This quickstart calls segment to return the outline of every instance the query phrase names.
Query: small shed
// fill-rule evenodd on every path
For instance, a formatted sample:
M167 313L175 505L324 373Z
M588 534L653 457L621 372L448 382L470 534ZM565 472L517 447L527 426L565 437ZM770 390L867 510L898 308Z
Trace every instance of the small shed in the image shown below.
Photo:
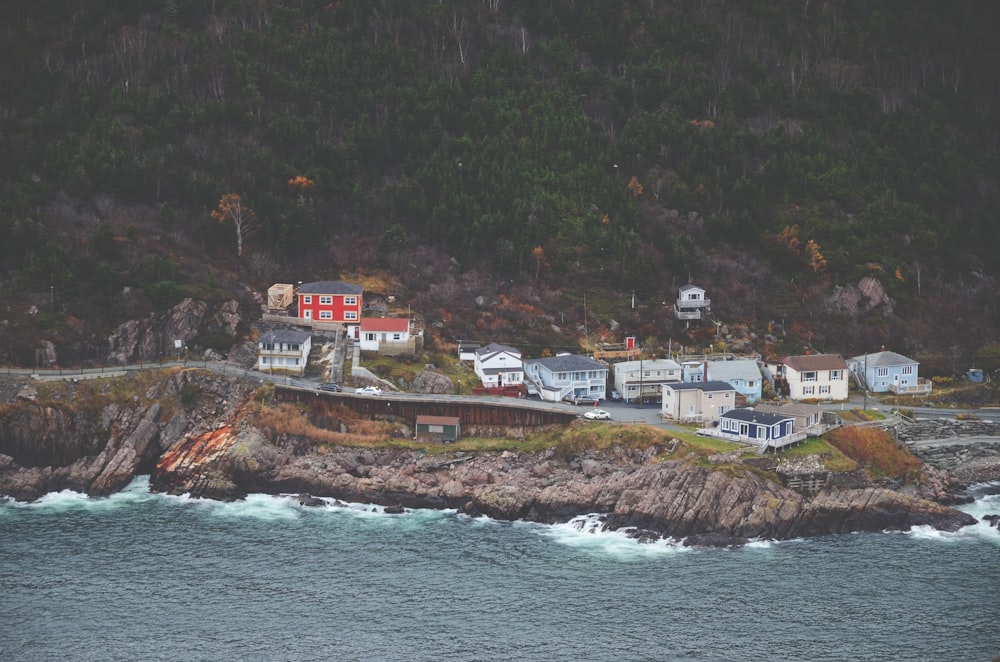
M271 286L268 290L267 306L269 310L283 310L288 308L294 300L294 289L292 284L283 284L279 283Z
M419 415L416 419L416 440L451 442L457 440L460 435L459 417L445 416Z

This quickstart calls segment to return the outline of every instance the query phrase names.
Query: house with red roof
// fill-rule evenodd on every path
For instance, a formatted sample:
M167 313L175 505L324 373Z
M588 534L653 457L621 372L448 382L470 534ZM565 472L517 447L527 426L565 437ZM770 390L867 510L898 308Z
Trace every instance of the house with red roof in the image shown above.
M371 351L390 354L396 354L414 350L413 346L410 320L406 318L363 318L360 323L360 334L359 343L361 351Z

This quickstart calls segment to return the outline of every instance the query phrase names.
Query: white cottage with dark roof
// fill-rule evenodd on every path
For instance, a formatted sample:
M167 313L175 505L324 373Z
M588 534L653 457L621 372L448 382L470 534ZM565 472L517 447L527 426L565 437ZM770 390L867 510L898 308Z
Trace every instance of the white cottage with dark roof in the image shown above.
M474 369L475 373L485 388L492 388L521 385L524 380L524 370L521 352L515 348L495 343L491 343L476 349L474 355Z
M305 371L308 358L311 348L311 336L308 332L291 329L273 329L264 332L257 340L257 352L258 356L255 368L259 371L273 373L303 375Z

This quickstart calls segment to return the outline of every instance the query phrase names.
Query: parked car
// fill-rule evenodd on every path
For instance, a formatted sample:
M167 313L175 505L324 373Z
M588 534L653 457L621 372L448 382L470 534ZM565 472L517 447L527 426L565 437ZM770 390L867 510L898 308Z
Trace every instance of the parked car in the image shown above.
M600 409L593 409L586 411L583 415L584 418L590 420L610 420L611 416L607 411Z
M612 390L612 391L610 396L612 401L619 401L623 398L620 392L616 390Z
M567 395L564 399L564 401L577 405L586 404L592 404L598 401L598 398L592 395Z
M375 386L367 386L356 390L356 393L363 395L369 395L378 396L382 394L382 390Z
M323 383L318 386L319 390L334 392L341 392L342 388L339 384L331 382L327 383Z

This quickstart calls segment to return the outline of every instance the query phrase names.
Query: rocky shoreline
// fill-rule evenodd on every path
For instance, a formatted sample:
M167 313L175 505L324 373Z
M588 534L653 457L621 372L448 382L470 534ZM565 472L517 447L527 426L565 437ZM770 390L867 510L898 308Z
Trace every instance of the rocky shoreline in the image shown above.
M842 474L825 472L817 459L778 463L768 457L740 463L736 454L719 454L697 462L679 452L680 440L636 449L625 444L604 450L563 453L555 449L537 452L431 453L390 448L366 449L321 445L299 438L253 427L241 413L256 384L195 371L181 371L150 383L139 397L87 407L62 407L71 394L53 402L23 398L7 405L0 423L0 494L23 500L35 499L50 491L71 489L99 496L122 489L135 475L148 473L153 490L217 499L238 499L249 493L301 493L305 504L314 496L400 508L445 508L507 520L523 519L547 523L565 522L582 515L599 513L607 530L624 530L643 541L669 537L698 545L737 545L754 538L783 539L859 531L904 530L920 524L951 531L976 522L972 517L945 504L959 485L956 472L930 471L927 483L915 488L870 483L861 472Z

